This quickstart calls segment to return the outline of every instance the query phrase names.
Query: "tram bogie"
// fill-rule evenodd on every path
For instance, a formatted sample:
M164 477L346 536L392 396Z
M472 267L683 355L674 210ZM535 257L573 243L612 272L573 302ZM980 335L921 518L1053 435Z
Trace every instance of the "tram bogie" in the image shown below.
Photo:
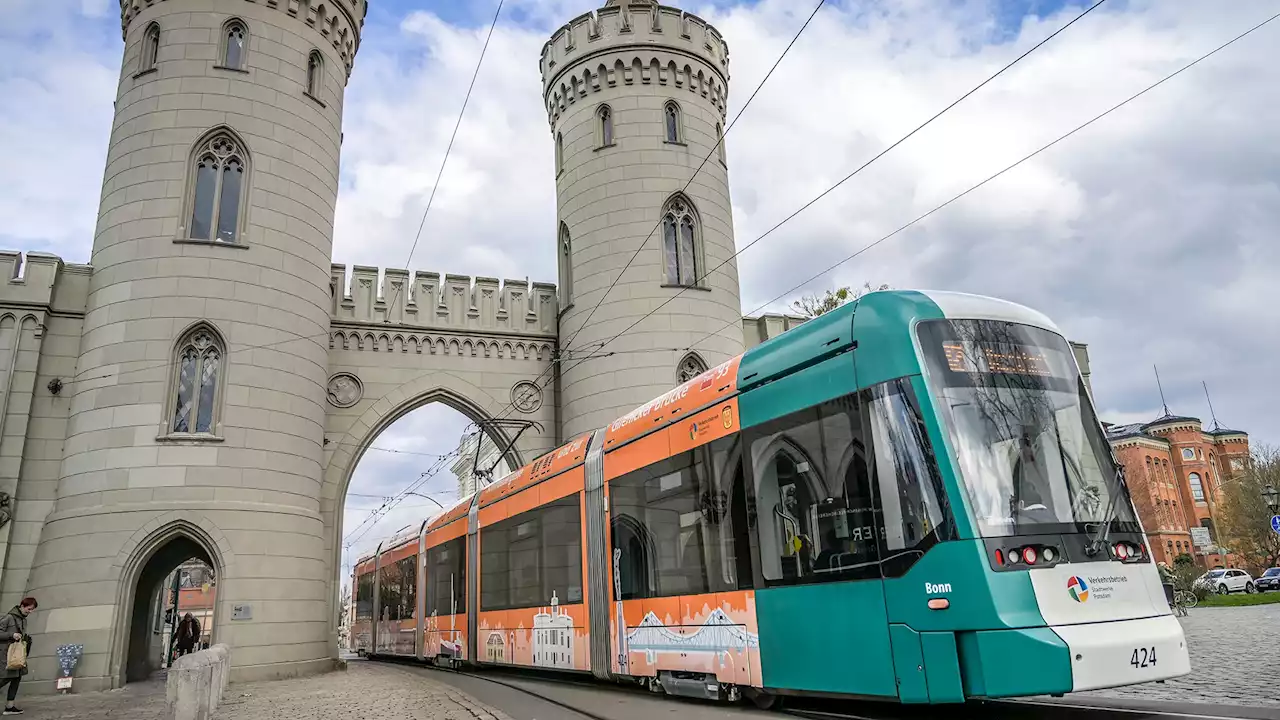
M357 564L353 649L448 664L505 666L577 672L602 680L639 682L655 692L770 705L778 695L879 698L908 703L941 703L1077 691L1169 679L1190 672L1185 637L1167 605L1143 533L1068 344L1050 320L1026 307L959 293L874 292L731 359L599 430L579 437L478 492Z

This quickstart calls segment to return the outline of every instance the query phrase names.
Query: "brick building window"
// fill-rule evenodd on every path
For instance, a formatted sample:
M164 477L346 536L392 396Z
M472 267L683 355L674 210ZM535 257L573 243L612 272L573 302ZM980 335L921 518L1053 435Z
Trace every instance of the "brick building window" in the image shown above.
M1188 477L1193 498L1198 502L1205 502L1205 497L1201 477L1198 473L1191 472Z
M1183 460L1194 460L1196 456L1195 455L1195 451L1191 448L1182 448L1181 452Z

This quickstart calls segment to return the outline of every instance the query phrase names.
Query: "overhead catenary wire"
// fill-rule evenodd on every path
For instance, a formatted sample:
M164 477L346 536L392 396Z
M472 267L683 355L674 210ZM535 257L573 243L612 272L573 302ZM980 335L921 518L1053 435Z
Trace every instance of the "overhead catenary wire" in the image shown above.
M420 241L427 217L431 209L464 116L505 1L499 0L498 4L491 22L455 125L444 153L439 170L426 205L416 234L404 267L410 269L413 256ZM386 322L389 323L402 289L408 283L402 283L397 286L392 300L387 306Z
M716 273L749 249L766 238L817 203L964 101L1103 4L1108 0L1097 0L1065 24L1010 61L994 73L855 169L837 182L806 202L769 229L738 250L702 276L704 278ZM684 294L690 288L682 287L675 293L634 321L621 331L601 343L597 349L601 350Z
M1039 148L878 239L864 246L845 258L833 264L754 309L748 315L758 312L868 251L884 243L1012 170L1020 166L1167 82L1279 18L1279 13L1268 18L1163 77ZM729 323L695 341L686 350L691 350L701 343L735 324Z

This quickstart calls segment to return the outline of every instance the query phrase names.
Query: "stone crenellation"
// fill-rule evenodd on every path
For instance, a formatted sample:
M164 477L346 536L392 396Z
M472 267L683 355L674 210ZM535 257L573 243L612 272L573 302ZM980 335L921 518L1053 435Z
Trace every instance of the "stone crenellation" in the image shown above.
M556 333L558 305L555 284L447 274L388 268L383 271L371 266L352 266L348 280L347 265L333 263L331 272L332 316L335 323L384 325L399 328L426 328L470 333L499 334L504 332L554 337ZM423 342L420 338L417 342L420 349Z
M87 296L89 276L92 268L86 265L64 263L57 255L38 252L26 252L25 263L22 253L14 251L0 251L0 278L5 282L0 294L0 308L15 309L48 310L64 314L83 315Z
M581 15L557 30L543 48L540 63L549 122L554 127L565 108L601 88L637 84L671 85L708 98L723 116L727 113L729 66L728 46L717 30L703 19L677 8L655 4L634 2L629 4L612 5Z
M360 44L360 36L368 6L368 0L241 0L246 3L260 5L283 12L304 22L315 29L330 42L343 60L348 78L353 68L354 60ZM168 0L120 0L122 35L127 38L130 25L144 10Z

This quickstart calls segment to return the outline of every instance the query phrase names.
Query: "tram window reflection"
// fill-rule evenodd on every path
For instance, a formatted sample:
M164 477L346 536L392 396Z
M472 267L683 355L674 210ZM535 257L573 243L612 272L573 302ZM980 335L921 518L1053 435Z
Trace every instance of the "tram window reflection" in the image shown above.
M712 454L728 443L713 443L659 462L610 481L611 531L619 571L614 596L621 600L721 592L738 588L732 522L727 489L720 487L710 467Z
M752 437L751 454L757 501L757 530L763 577L774 584L821 582L879 577L875 502L867 470L864 432L854 395L791 414L764 426Z

